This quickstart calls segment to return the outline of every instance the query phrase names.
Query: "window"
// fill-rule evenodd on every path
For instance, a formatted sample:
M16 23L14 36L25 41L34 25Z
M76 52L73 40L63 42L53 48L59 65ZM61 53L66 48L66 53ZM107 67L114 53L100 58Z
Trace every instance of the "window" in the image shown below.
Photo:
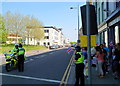
M102 23L104 20L104 10L103 12L104 8L104 3L102 1Z
M116 7L117 9L120 5L120 1L118 2L116 2Z
M47 33L49 33L49 30L47 30Z
M105 32L105 41L107 47L108 45L108 38L107 29Z
M44 39L49 39L49 36L45 36Z
M46 45L45 41L44 43L43 43L45 47Z
M115 43L118 43L119 41L119 30L118 26L115 26Z
M49 41L48 44L49 45L50 45Z
M49 30L44 30L45 33L49 33Z
M98 21L99 23L98 24L100 25L100 9L99 7L98 14Z

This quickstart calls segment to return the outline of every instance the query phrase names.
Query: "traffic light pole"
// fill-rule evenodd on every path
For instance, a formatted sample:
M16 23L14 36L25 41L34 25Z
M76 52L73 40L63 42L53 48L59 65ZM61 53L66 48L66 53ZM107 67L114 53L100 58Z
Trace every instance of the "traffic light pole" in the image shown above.
M87 25L87 37L88 43L87 41L88 45L87 43L88 56L88 85L91 86L91 44L90 31L90 11L89 0L87 0L86 5L86 11Z

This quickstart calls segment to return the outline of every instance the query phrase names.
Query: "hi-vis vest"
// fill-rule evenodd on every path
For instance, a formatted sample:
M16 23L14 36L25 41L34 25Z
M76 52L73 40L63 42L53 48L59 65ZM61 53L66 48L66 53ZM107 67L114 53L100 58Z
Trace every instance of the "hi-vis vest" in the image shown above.
M75 64L79 64L84 62L84 57L81 53L83 52L76 52L76 54L80 54L82 56L79 58L78 59L75 63Z
M19 48L18 56L19 55L24 55L25 51L24 48Z
M12 55L16 57L18 53L18 49L15 48L10 51L14 53L14 54Z
M12 52L9 52L5 54L6 56L6 58L10 58L13 54Z

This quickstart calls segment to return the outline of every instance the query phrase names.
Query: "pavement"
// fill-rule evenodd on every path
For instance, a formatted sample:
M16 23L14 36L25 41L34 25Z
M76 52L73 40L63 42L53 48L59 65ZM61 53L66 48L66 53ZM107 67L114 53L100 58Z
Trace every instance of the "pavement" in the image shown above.
M90 77L91 81L91 85L90 86L120 86L120 80L115 80L113 75L111 71L107 74L106 75L104 78L99 78L98 75L98 71L96 70L97 69L92 67L91 70L92 68L91 73L91 79ZM70 75L68 80L68 84L71 85L73 85L75 82L75 66L74 62L71 66L71 70ZM88 78L85 77L85 82L86 86L89 86L88 81Z

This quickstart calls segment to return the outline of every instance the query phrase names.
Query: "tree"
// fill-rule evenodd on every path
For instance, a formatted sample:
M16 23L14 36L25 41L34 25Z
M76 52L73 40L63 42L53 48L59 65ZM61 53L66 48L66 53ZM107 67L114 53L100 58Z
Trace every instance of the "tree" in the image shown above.
M16 36L16 41L18 44L18 36L23 34L23 33L25 30L25 24L23 22L23 16L20 14L18 13L12 14L10 11L6 13L5 18L5 25L6 29L8 32L9 33L14 33Z
M31 18L31 22L32 30L31 29L32 34L31 32L32 37L34 37L34 45L35 43L35 39L40 40L43 38L44 38L44 31L43 26L40 22L39 20L32 16Z
M28 40L28 45L29 43L29 38L31 37L35 39L39 39L39 40L44 37L44 32L43 28L40 27L43 27L42 23L37 19L33 16L24 16L19 13L15 13L13 14L9 11L5 14L4 18L5 18L4 20L5 24L4 22L5 26L5 29L7 33L14 33L16 36L16 40L17 44L19 42L18 37L18 36L22 36L22 40L23 39L27 38Z
M28 21L26 24L26 31L25 32L27 33L25 33L27 37L28 41L28 45L29 43L29 38L34 38L34 45L35 43L35 39L38 39L39 40L44 37L44 31L42 27L43 27L43 26L40 21L33 16L27 16L23 19L26 21Z
M3 20L4 19L0 13L0 41L1 43L5 43L7 39L8 34L6 30L5 31L5 26Z
M76 42L70 42L70 44L76 44Z

